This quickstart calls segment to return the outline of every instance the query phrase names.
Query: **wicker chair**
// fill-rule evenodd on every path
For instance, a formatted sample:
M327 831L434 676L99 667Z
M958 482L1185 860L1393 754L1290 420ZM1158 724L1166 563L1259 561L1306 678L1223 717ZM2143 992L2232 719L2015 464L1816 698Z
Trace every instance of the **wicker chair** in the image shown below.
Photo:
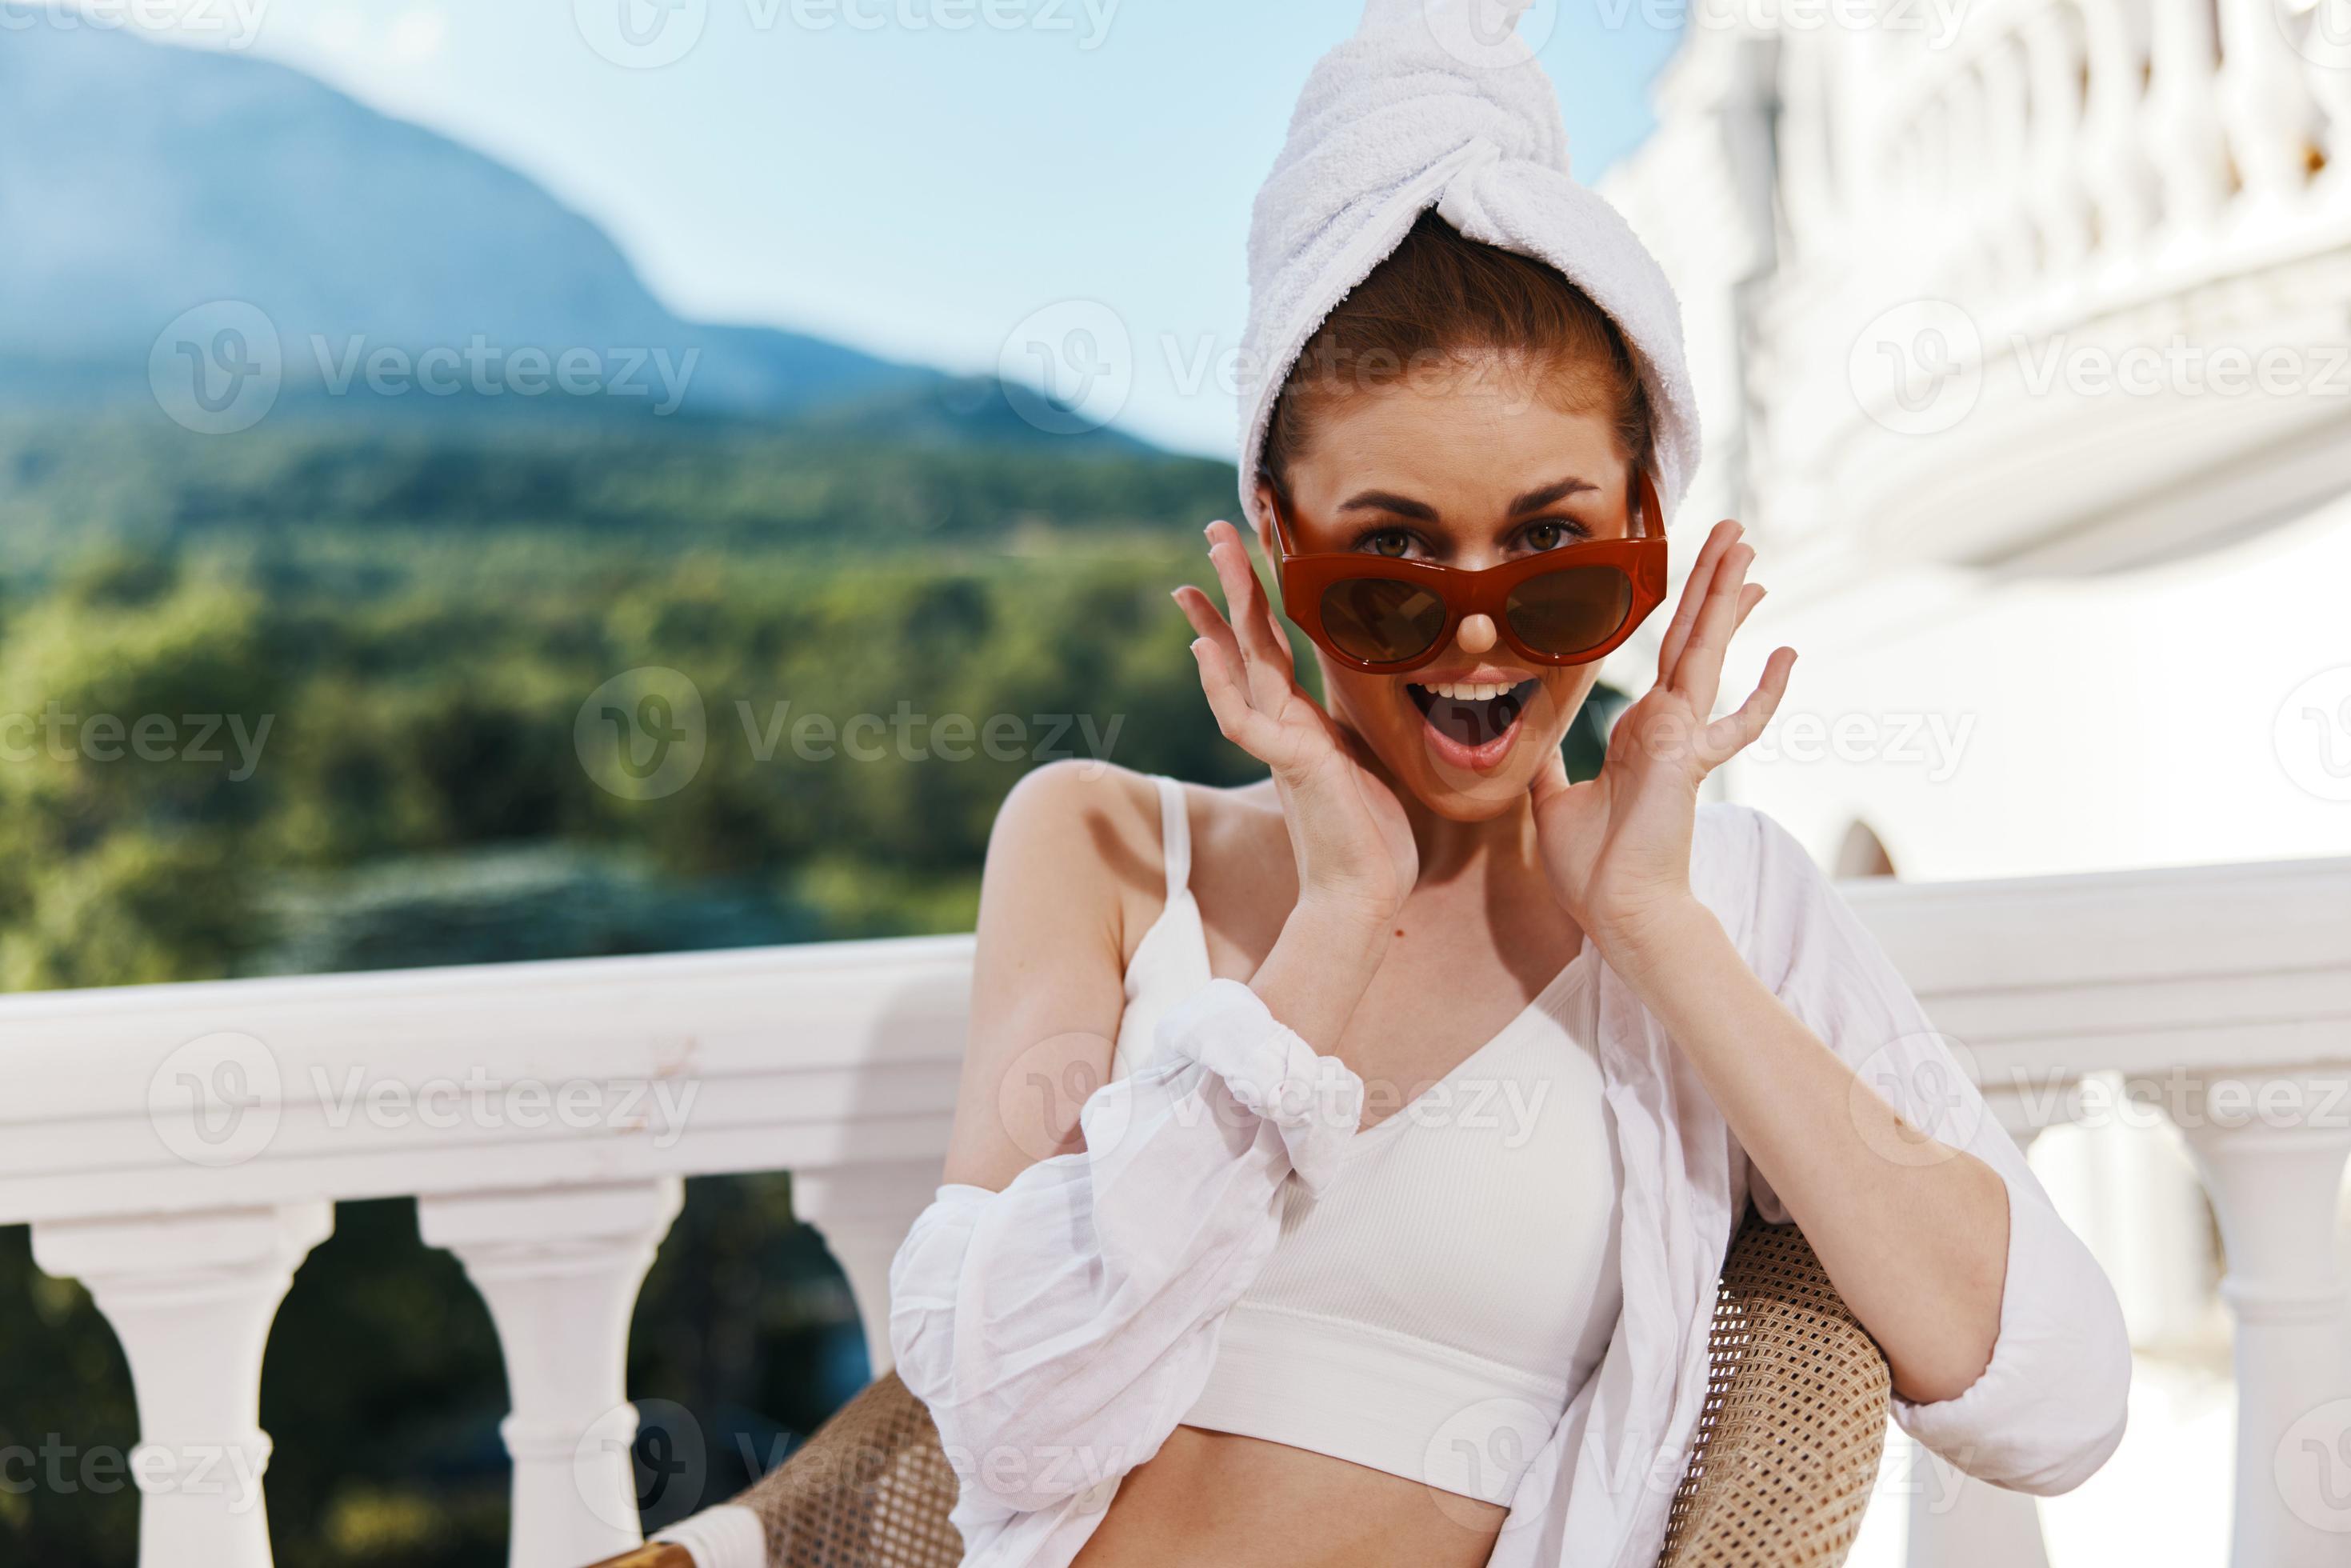
M1750 1208L1726 1260L1710 1339L1711 1381L1686 1474L1676 1493L1658 1568L1836 1568L1854 1544L1882 1456L1890 1390L1889 1370L1875 1344L1844 1306L1798 1228L1765 1225ZM767 1524L769 1568L956 1568L962 1546L947 1518L957 1487L925 1409L892 1373L862 1391L787 1462L736 1500ZM694 1568L683 1547L653 1544L595 1568Z

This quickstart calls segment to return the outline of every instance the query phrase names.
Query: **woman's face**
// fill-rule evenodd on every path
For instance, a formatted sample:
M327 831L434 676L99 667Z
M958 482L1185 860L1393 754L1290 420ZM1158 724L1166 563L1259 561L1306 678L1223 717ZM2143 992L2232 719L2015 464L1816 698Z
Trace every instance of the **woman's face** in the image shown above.
M1405 382L1349 393L1331 402L1314 417L1310 452L1290 467L1291 503L1286 516L1300 552L1360 550L1477 570L1589 538L1625 538L1630 531L1630 466L1603 413L1560 412L1515 375L1474 363L1437 393ZM1332 715L1362 736L1400 784L1441 817L1475 821L1502 813L1525 793L1597 678L1598 662L1562 667L1524 661L1500 639L1488 617L1468 617L1434 661L1406 675L1367 674L1331 663L1317 650ZM1259 530L1268 559L1279 559L1270 519Z

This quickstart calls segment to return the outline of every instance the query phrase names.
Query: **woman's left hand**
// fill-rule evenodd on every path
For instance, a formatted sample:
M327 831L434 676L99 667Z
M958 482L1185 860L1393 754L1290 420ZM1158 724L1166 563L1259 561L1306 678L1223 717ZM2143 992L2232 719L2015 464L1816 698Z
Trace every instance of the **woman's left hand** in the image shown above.
M1772 651L1757 688L1734 713L1711 718L1723 659L1731 633L1766 591L1743 580L1754 555L1737 523L1726 519L1713 528L1686 581L1680 601L1660 645L1657 684L1615 720L1602 771L1592 780L1570 784L1560 752L1549 758L1531 788L1541 848L1556 897L1608 957L1630 958L1647 935L1667 930L1693 904L1688 879L1698 788L1708 773L1759 737L1778 706L1796 654L1791 647Z

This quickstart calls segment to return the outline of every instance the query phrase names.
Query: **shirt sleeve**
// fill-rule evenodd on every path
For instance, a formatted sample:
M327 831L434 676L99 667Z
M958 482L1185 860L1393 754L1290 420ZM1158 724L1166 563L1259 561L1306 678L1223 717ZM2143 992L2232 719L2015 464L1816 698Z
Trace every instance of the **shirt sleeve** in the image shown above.
M1781 999L1907 1121L1938 1141L1978 1156L2002 1178L2008 1199L2008 1241L2000 1322L1991 1361L1973 1385L1953 1397L1922 1404L1894 1396L1894 1418L1912 1437L1966 1473L2012 1490L2046 1496L2068 1491L2097 1470L2122 1440L2132 1366L2127 1335L2116 1291L2088 1249L2058 1215L2025 1159L1888 956L1795 838L1770 816L1753 810L1758 874L1750 961ZM1789 1215L1760 1171L1750 1172L1750 1190L1765 1220L1784 1224Z
M1318 1193L1334 1175L1360 1117L1364 1088L1355 1073L1280 1023L1248 986L1217 978L1170 1009L1157 1026L1159 1051L1147 1067L1097 1089L1079 1111L1086 1148L1036 1163L1001 1190L944 1185L895 1254L891 1273L890 1334L901 1377L929 1409L969 1506L977 1501L1008 1512L1032 1511L1081 1493L1150 1459L1204 1387L1214 1354L1214 1326L1260 1270L1279 1235L1280 1187L1292 1173Z

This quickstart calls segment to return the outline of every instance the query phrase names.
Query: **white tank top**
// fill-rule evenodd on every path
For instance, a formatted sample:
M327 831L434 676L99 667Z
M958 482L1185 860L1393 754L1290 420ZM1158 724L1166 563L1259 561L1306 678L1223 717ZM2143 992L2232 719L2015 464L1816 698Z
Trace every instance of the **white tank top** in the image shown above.
M1390 1113L1349 1144L1348 1165L1318 1200L1294 1179L1283 1186L1280 1241L1266 1266L1219 1325L1216 1359L1206 1388L1181 1422L1319 1452L1483 1500L1508 1504L1526 1468L1605 1352L1620 1313L1618 1199L1623 1176L1592 1046L1594 948L1584 948L1512 1021L1415 1101ZM1112 1074L1122 1076L1151 1059L1159 1016L1212 977L1200 914L1188 884L1190 842L1183 785L1154 775L1161 798L1168 899L1129 964Z

